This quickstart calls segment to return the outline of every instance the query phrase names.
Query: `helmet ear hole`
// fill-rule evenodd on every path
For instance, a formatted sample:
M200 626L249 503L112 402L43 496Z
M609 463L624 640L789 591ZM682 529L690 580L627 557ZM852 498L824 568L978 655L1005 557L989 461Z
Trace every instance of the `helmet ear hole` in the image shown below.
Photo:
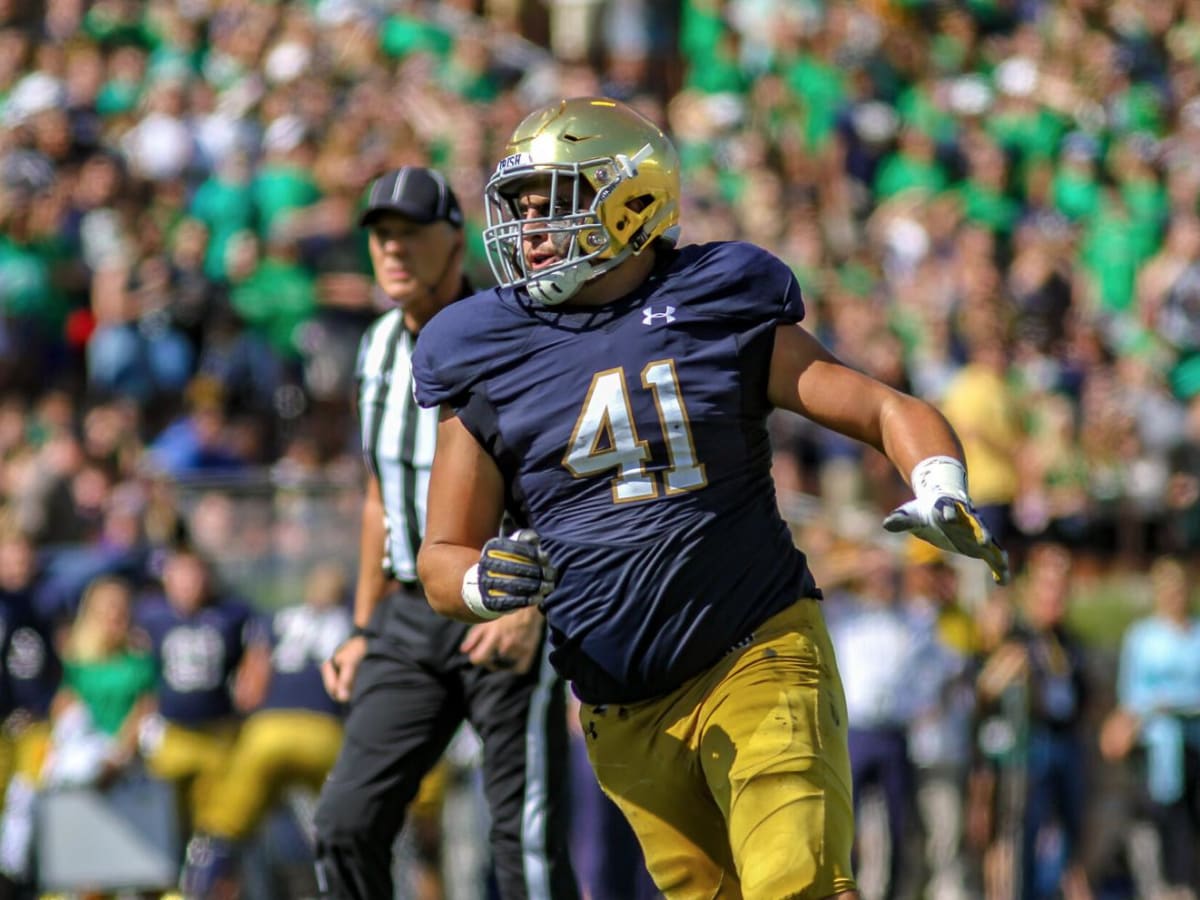
M648 194L644 194L633 197L626 201L625 206L630 210L636 213L641 212L653 202L653 196Z

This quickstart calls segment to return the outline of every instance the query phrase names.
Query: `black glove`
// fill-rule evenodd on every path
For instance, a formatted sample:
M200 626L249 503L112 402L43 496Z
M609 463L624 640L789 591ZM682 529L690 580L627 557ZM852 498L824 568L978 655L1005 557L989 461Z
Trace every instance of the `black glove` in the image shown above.
M540 604L554 588L557 575L547 556L540 546L537 534L532 529L520 529L508 537L494 537L484 545L478 565L478 588L482 605L491 612L501 614Z

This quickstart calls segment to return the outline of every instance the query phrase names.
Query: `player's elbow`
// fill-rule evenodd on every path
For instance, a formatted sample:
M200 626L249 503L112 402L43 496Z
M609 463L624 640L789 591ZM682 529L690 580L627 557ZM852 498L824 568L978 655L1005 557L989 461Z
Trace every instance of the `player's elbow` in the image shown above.
M449 618L464 618L464 609L458 598L449 594L443 590L431 590L426 587L426 597L431 607L438 615Z
M417 560L418 576L423 586L427 601L435 612L443 616L460 619L470 617L461 598L462 573L460 571L455 578L453 558L449 557L444 546L426 543L419 550Z

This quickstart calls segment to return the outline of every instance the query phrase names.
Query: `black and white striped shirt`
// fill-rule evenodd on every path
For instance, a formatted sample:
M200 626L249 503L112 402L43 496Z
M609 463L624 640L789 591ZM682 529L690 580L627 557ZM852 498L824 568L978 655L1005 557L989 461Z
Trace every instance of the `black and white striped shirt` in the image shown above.
M403 311L398 308L385 313L370 326L360 343L356 372L359 388L359 412L362 449L367 468L379 481L384 509L386 532L384 566L386 573L403 582L416 582L416 559L424 529L428 483L434 453L439 412L436 408L423 410L416 402L412 390L410 361L416 337L404 326Z

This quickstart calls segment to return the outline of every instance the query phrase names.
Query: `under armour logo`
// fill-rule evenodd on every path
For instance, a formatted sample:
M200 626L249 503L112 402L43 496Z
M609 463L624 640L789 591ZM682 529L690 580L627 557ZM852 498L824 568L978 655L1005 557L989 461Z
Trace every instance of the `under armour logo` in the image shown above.
M648 307L643 310L643 325L649 326L657 322L663 322L667 324L673 323L676 319L674 313L676 308L672 306L666 306L662 312L656 312L653 307Z

